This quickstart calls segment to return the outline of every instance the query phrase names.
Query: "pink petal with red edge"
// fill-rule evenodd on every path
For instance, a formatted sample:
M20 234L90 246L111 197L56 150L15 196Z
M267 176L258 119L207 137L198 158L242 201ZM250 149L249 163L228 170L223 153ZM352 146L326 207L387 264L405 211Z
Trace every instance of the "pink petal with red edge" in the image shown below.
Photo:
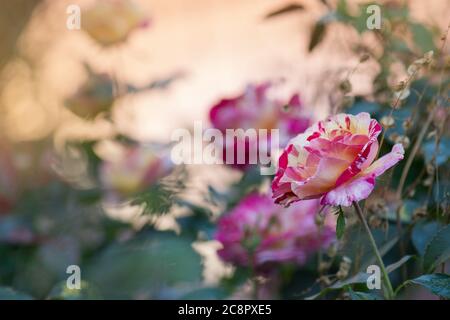
M402 144L395 144L391 152L385 155L379 159L353 179L348 182L343 184L329 192L322 198L321 204L334 205L350 206L353 201L359 201L367 198L373 190L375 183L375 177L379 176L403 159L404 151Z
M371 151L372 145L378 146L378 144L371 143L367 143L351 164L339 177L336 182L336 186L342 185L344 183L348 181L359 173L360 173L364 165L368 159L370 154L374 154Z
M391 152L387 154L380 158L376 161L363 172L364 175L370 175L372 174L376 176L380 176L382 174L387 170L396 164L404 158L404 149L402 144L397 144L393 146L393 147Z
M362 170L370 165L376 155L378 150L378 146L377 137L381 131L381 127L375 119L370 122L368 130L369 140L362 148L355 158L352 163L341 175L336 182L336 186L340 186L354 177L362 171Z
M359 201L367 198L370 194L374 188L375 180L373 176L362 176L351 181L336 188L329 192L322 198L321 203L322 205L343 206L351 206L354 201Z

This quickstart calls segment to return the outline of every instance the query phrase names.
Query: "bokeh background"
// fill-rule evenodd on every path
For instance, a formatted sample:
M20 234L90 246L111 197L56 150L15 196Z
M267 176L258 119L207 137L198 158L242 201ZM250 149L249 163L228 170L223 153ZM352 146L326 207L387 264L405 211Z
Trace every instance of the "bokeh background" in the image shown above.
M240 94L247 84L270 80L283 82L282 91L300 93L306 111L314 120L324 117L332 107L336 83L358 64L359 59L351 45L360 37L355 31L341 25L330 27L325 38L312 53L308 48L312 27L325 10L322 1L302 0L303 9L267 19L267 14L292 1L271 0L135 0L150 19L149 27L133 32L123 44L106 48L99 45L82 30L67 30L67 5L78 4L82 9L93 4L94 0L8 0L0 2L0 144L11 145L13 165L22 173L15 175L1 174L8 190L33 188L32 199L21 210L33 213L33 228L23 226L20 219L3 224L3 238L3 243L16 243L14 249L1 247L0 264L10 266L0 271L0 284L14 287L41 298L47 296L57 282L65 277L63 266L85 257L96 256L111 239L125 238L152 220L158 230L177 229L176 217L184 214L184 209L173 208L171 214L155 218L141 217L136 207L123 206L119 208L101 204L94 209L80 210L72 192L62 192L59 183L50 191L42 186L55 179L61 179L68 185L83 189L91 183L86 173L86 159L64 153L66 142L88 139L103 139L119 134L141 142L168 142L174 129L191 128L197 119L207 125L209 108L221 98ZM97 73L113 75L116 81L136 87L146 87L150 82L170 80L167 85L126 95L114 101L110 119L99 117L89 121L75 116L64 103L88 79L85 64ZM219 166L212 169L200 165L189 167L190 178L183 197L197 204L204 204L203 193L210 186L222 191L239 178L241 173ZM450 9L450 4L447 0L407 1L412 19L438 30L446 30ZM204 270L194 270L201 273L199 283L215 284L231 270L216 257L217 242L194 244L195 251L201 254ZM372 80L379 70L377 63L371 61L355 70L351 80L354 95L371 96L373 89ZM156 290L155 280L162 266L156 265L148 284L153 290L131 290L138 280L123 274L131 298L164 297L180 297L171 290ZM99 277L103 270L115 268L105 255L90 278ZM122 231L118 226L98 232L96 222L103 224L128 224ZM177 238L169 238L162 250L171 251L178 247ZM51 241L36 240L36 233L46 234L52 228ZM374 43L372 34L364 34L361 39L370 47ZM130 274L140 274L134 262L129 262ZM60 156L56 162L48 149L56 150ZM175 283L184 276L176 267L173 273L180 272L180 278L167 280ZM348 1L351 6L365 1ZM405 73L399 65L398 77ZM154 250L147 248L151 260ZM182 261L189 267L189 257ZM150 269L151 261L143 264ZM391 4L404 1L384 1ZM109 220L105 222L100 217L107 216ZM37 242L40 249L31 248ZM165 259L172 263L170 254ZM116 297L112 292L106 297ZM68 216L59 213L69 211Z

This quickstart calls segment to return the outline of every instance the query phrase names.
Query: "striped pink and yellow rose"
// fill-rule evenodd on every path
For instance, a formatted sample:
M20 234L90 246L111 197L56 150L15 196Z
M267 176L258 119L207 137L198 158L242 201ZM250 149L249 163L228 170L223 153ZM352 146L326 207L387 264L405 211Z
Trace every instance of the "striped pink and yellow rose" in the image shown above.
M375 161L379 147L377 138L382 130L381 125L367 113L359 113L358 115L338 114L316 123L304 132L291 140L280 157L278 170L272 185L273 196L276 203L287 205L298 200L321 198L321 205L335 205L350 206L353 202L367 198L374 188L375 184L375 179L402 159L404 154L404 150L401 144L394 145L392 151Z

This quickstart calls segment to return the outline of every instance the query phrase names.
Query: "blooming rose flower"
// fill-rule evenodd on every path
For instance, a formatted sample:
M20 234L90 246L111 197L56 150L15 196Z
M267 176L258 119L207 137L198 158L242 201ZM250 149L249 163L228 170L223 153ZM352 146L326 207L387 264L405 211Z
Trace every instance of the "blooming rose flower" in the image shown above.
M310 119L302 115L302 104L298 94L294 94L288 102L268 98L268 91L271 87L271 83L264 83L259 85L249 85L244 93L236 97L222 100L211 108L210 113L210 120L213 126L221 131L225 134L227 129L267 129L269 142L270 140L270 129L279 129L280 143L283 147L294 136L304 131L310 125ZM237 168L245 168L249 161L248 156L250 147L256 147L258 141L251 141L242 137L238 137L231 143L224 145L224 160L227 149L234 148L234 163ZM244 165L237 165L237 144L244 141L246 154ZM266 143L266 144L270 149L270 145Z
M119 43L124 41L134 29L145 27L149 24L149 20L136 4L129 0L99 0L92 6L83 11L81 20L83 29L94 39L102 45L107 46Z
M320 207L319 200L311 200L298 203L288 208L284 208L273 203L270 196L253 193L247 196L229 213L221 217L215 237L224 247L217 252L224 261L246 266L254 265L259 266L268 266L272 263L293 262L301 265L305 263L310 255L318 250L329 246L335 238L335 221L333 215L327 215L321 231L314 221Z
M132 196L144 191L159 180L167 175L172 171L174 167L169 157L164 152L153 146L147 146L137 145L139 146L125 147L120 148L117 155L113 158L103 162L100 168L100 180L107 191L111 191L113 195L117 195L121 197Z
M370 117L369 113L359 113L358 115L342 114L331 116L326 120L317 122L303 133L292 139L279 159L279 168L272 185L273 195L276 203L288 205L294 201L317 198L321 198L321 204L349 206L354 202L367 198L374 188L376 178L403 158L404 150L401 144L394 145L392 151L374 162L379 148L377 138L382 129L379 123Z

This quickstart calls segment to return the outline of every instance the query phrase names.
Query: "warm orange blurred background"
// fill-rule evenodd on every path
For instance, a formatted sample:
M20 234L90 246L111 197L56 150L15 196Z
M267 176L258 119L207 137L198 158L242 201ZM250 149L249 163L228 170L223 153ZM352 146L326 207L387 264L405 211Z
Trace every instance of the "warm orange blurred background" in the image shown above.
M299 90L306 105L318 117L325 115L329 103L327 98L335 76L354 67L358 59L352 58L348 40L356 36L337 26L313 54L307 55L308 39L313 23L323 12L323 5L316 0L299 1L305 6L305 10L264 21L265 14L290 1L258 0L137 0L152 20L149 28L135 32L124 45L103 50L80 30L67 30L66 25L66 9L69 4L79 4L82 8L91 4L90 0L62 1L10 1L2 11L3 55L15 53L14 57L2 58L1 87L1 119L8 137L17 141L39 139L55 130L63 135L77 135L86 124L81 124L65 110L62 102L86 77L81 61L86 61L98 71L115 74L118 78L137 85L172 74L184 75L166 90L158 90L132 96L117 102L114 112L114 119L120 131L138 139L167 141L173 128L190 127L195 120L206 120L208 107L221 97L239 92L249 82L285 78L287 87ZM444 29L450 6L446 0L410 1L413 17ZM370 93L369 80L377 68L370 64L356 72L352 79L356 92ZM98 121L99 131L106 135L111 129L106 122ZM25 25L20 24L29 13L32 17Z

